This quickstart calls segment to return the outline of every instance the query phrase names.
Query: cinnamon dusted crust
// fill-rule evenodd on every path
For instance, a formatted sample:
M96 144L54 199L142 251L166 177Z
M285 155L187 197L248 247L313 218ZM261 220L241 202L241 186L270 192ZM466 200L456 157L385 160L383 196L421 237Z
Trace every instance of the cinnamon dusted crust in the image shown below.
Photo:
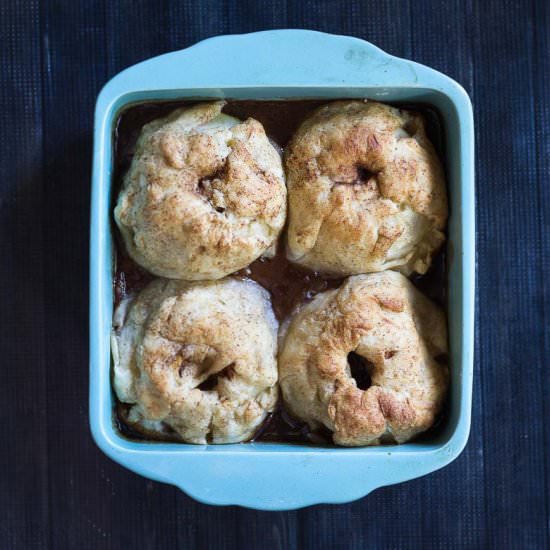
M320 108L302 124L292 139L285 155L289 200L288 255L291 260L314 270L341 276L395 269L407 274L412 272L425 273L430 265L432 257L444 241L444 232L447 216L447 202L443 170L430 142L426 139L423 118L419 115L375 102L354 100L333 102Z
M286 189L280 155L270 143L261 124L252 118L243 122L220 113L225 102L219 101L176 110L166 118L156 120L144 126L138 141L130 169L125 178L115 211L115 218L130 256L139 264L158 276L189 280L219 279L246 266L266 252L276 241L285 223L286 211Z
M278 325L272 311L268 292L254 282L229 279L205 283L191 283L158 279L150 283L137 297L122 302L115 313L112 340L114 367L114 387L120 402L133 404L127 419L132 427L146 434L164 432L164 425L168 425L185 441L191 443L233 443L249 439L276 404L278 393L277 384L276 337Z
M349 277L340 288L322 293L292 316L280 332L279 361L279 377L284 400L291 413L310 424L313 429L322 425L331 430L335 444L349 446L373 445L393 440L403 443L431 426L442 405L448 385L448 367L440 362L447 352L446 323L444 313L423 295L400 273L387 272ZM347 361L351 351L362 357L372 384L364 390L358 388Z

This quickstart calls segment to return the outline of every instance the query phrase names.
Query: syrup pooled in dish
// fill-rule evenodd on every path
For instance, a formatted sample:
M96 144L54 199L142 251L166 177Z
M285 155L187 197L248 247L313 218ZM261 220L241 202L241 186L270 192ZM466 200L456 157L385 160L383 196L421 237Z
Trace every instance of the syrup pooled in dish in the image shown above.
M343 283L343 278L334 273L323 273L289 261L285 244L286 235L282 233L277 240L277 253L272 257L270 251L233 274L236 279L256 281L269 292L275 317L281 322L288 318L298 305L310 303L320 293L339 288ZM223 108L223 113L240 120L252 117L264 126L265 133L276 145L276 149L286 150L288 142L301 124L326 102L317 100L281 101L229 101ZM177 109L193 107L193 102L143 103L129 108L121 114L116 129L114 179L114 199L131 165L141 128L149 122L168 116ZM332 431L321 424L314 426L292 414L287 403L280 398L272 411L267 406L264 420L256 428L251 440L307 443L332 445ZM126 301L148 285L155 277L132 259L126 251L120 234L116 233L116 270L114 284L116 306ZM136 421L134 405L117 400L115 408L117 425L122 434L133 439L182 441L181 435L166 422L160 421L148 426ZM441 251L434 256L431 267L426 274L414 274L411 279L415 286L441 305L445 305L445 252ZM407 110L422 111L427 135L442 157L440 128L437 117L430 109L407 106ZM365 387L370 380L361 357L350 354L351 374L358 386ZM437 417L433 428L420 437L428 437L441 426L442 412Z

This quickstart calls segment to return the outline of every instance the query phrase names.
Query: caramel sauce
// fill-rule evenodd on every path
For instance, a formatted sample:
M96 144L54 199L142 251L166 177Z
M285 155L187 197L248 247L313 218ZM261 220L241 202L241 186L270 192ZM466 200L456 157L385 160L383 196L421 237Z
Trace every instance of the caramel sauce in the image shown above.
M269 291L271 295L273 310L279 322L286 318L297 305L311 300L317 294L326 290L339 287L344 278L330 279L316 272L311 271L291 263L286 257L283 242L279 242L277 253L273 259L260 258L244 269L234 274L235 277L252 279Z
M280 322L287 317L295 307L310 300L318 293L340 286L343 280L308 270L288 261L285 254L284 237L277 243L277 253L272 259L260 258L232 276L251 279L270 291L274 313ZM267 134L283 151L291 137L301 123L314 109L328 102L324 100L246 101L229 100L222 112L243 120L251 116L263 124ZM114 165L112 199L113 211L124 174L129 168L138 136L143 125L155 119L164 117L177 108L198 102L181 101L177 102L148 103L130 106L121 113L116 124L114 140ZM280 402L275 411L269 414L251 441L275 441L304 444L331 445L331 432L326 429L311 431L307 424L292 417ZM128 295L142 290L155 277L138 265L128 256L117 228L112 221L116 244L116 269L113 283L115 307ZM443 249L435 258L427 275L413 275L410 280L423 292L445 308L446 271L445 252ZM130 439L166 441L179 441L178 437L168 425L164 434L143 433L128 421L129 406L116 400L114 422L121 434ZM424 113L427 123L427 134L442 159L442 133L437 114L430 108L406 105ZM423 440L441 427L441 418L436 427L421 435Z

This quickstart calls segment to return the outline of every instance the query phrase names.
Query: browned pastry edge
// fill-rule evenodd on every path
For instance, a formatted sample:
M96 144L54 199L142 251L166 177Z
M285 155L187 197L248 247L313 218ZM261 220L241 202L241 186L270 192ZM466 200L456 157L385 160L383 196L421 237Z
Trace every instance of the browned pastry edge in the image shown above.
M287 321L280 331L279 362L280 383L285 403L292 414L309 423L312 428L323 425L332 431L334 443L350 446L379 444L387 439L402 443L430 427L442 405L448 384L448 369L435 359L447 353L447 337L444 313L424 296L401 274L389 271L380 273L350 277L339 289L328 291L319 295ZM359 389L351 371L347 356L352 352L363 358L372 384L366 389Z
M313 270L341 276L394 269L410 274L413 270L424 274L430 266L432 257L444 241L444 232L447 216L447 203L443 170L435 152L425 133L423 116L371 101L335 101L318 109L302 123L286 150L285 165L289 195L289 220L287 236L289 258Z

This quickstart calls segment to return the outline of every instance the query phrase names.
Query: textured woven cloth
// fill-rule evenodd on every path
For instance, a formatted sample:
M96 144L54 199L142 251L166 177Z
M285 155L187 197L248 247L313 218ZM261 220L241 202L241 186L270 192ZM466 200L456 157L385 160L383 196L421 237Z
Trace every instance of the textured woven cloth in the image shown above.
M210 0L38 1L0 2L0 308L3 314L0 335L2 382L0 386L0 510L3 549L124 548L449 548L543 548L549 546L550 468L550 289L549 188L550 128L550 3L543 0L438 1L352 0L250 1ZM452 465L423 479L380 490L353 504L270 514L233 508L211 508L195 502L174 488L142 479L108 460L95 446L89 434L87 411L88 371L88 226L93 110L95 97L108 78L130 64L167 51L180 49L212 35L287 27L308 28L365 38L391 53L428 64L461 82L473 99L476 120L477 166L478 305L472 434L465 452Z

